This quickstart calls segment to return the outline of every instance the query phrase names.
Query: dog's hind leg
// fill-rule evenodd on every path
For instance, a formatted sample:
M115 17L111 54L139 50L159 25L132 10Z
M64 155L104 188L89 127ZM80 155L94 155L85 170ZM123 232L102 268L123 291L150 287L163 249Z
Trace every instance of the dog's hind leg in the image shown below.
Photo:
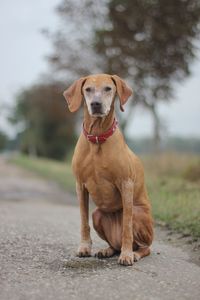
M133 231L134 239L135 249L133 249L134 257L134 261L137 261L142 258L149 255L150 254L150 250L149 246L151 245L153 238L153 222L150 214L148 209L144 210L143 208L138 207L134 207L133 224Z
M107 213L103 212L99 209L96 209L93 213L92 215L94 228L99 236L109 244L109 247L104 249L99 250L95 255L99 258L104 258L113 256L113 255L121 250L122 230L122 225L121 227L122 219L122 211L118 211L113 213Z
M99 209L96 209L93 213L93 224L94 228L99 236L109 244L109 248L99 250L96 254L97 257L100 258L110 257L117 253L121 252L122 240L122 210L112 213L107 213L103 212ZM142 258L150 254L150 250L149 246L151 245L153 237L153 229L152 220L151 216L148 211L144 211L144 209L139 207L134 207L133 218L133 247L134 261L137 261Z
M134 251L133 250L134 256L134 261L136 262L140 260L142 258L149 255L150 253L150 249L148 246L144 248L140 248L139 246L138 250Z

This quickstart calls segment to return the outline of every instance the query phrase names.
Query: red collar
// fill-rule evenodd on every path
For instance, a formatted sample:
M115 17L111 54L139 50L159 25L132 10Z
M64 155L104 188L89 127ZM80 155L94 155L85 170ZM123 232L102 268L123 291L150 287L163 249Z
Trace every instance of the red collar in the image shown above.
M102 134L98 135L94 135L90 134L85 130L84 125L83 123L83 132L88 141L89 141L95 144L101 144L105 142L110 136L112 136L115 131L117 127L118 122L117 122L115 118L114 120L111 127L105 132Z

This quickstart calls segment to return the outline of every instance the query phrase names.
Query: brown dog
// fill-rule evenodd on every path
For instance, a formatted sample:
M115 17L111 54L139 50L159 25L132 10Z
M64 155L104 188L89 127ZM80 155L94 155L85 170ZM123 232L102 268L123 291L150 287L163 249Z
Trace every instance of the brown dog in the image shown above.
M125 142L122 134L117 126L114 109L114 103L117 92L120 102L120 107L123 111L123 106L131 95L132 91L121 78L115 75L100 74L81 78L75 82L64 92L64 96L68 103L71 112L77 111L81 105L82 99L84 97L84 116L83 131L76 146L73 158L72 165L73 171L76 177L76 185L77 195L80 203L81 223L81 242L78 251L78 256L83 257L91 255L91 247L92 243L90 235L90 230L88 217L89 199L89 194L97 206L93 214L93 225L99 236L109 244L108 248L100 250L95 255L100 258L110 257L117 252L121 252L118 262L123 265L132 265L134 261L138 261L141 258L150 254L149 246L151 245L153 237L153 231L150 205L144 182L144 176L142 164L138 158L128 147Z

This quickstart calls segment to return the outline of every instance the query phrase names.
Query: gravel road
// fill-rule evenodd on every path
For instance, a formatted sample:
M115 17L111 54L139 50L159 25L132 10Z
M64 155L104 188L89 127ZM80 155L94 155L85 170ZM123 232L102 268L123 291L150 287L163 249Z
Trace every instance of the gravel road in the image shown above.
M60 189L56 184L39 178L17 167L11 165L0 157L0 300L31 300L94 299L102 299L167 300L200 299L200 267L192 261L190 256L184 247L176 247L165 241L167 234L160 229L156 229L156 238L152 247L152 254L130 267L126 267L117 265L117 257L100 260L93 257L89 258L76 258L75 253L79 239L79 212L76 200L73 196ZM104 246L104 242L99 239L92 231L94 249Z

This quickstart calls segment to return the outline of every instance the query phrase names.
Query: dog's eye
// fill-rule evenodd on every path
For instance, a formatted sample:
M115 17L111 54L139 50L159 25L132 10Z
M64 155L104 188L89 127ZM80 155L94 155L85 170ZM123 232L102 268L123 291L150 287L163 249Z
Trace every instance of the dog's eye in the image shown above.
M88 87L84 90L87 92L91 92L91 88L89 87Z
M108 86L103 89L107 92L110 91L111 91L111 87Z

